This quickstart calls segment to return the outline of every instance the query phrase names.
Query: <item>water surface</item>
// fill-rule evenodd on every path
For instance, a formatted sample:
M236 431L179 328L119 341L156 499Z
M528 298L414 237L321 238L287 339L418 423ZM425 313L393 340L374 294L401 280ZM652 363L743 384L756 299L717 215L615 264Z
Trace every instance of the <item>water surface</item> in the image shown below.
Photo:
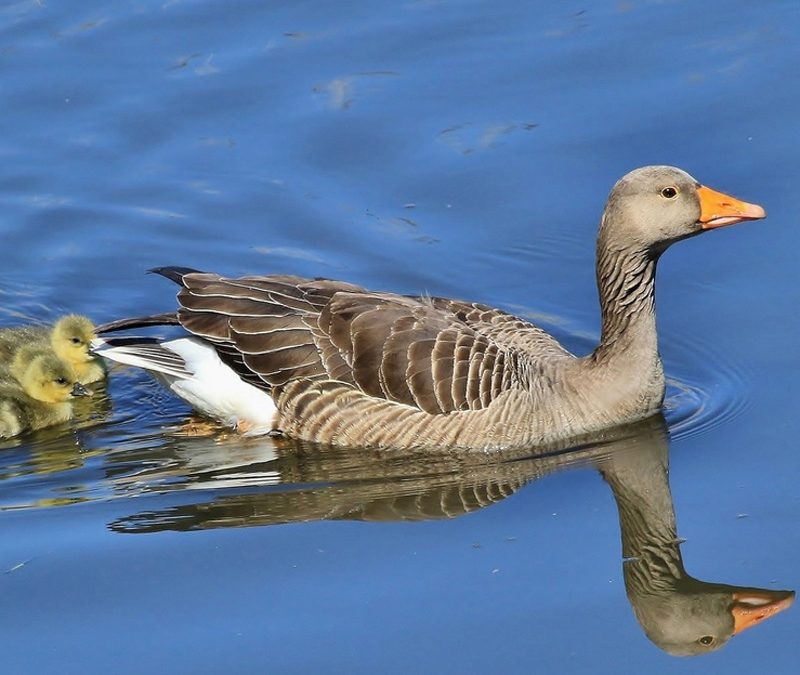
M666 412L669 441L656 425L545 457L493 458L373 456L215 434L188 435L189 411L141 373L119 368L72 425L0 443L0 616L5 668L14 673L159 672L561 672L566 673L795 672L800 615L791 608L700 658L675 658L644 633L640 590L627 591L617 499L631 493L627 462L653 461L631 470L660 501L644 513L675 514L685 575L708 582L769 589L796 589L799 580L796 336L800 334L796 221L800 7L794 2L676 1L580 3L455 1L232 3L180 0L60 3L25 0L0 6L0 244L0 325L49 320L66 311L84 312L99 322L173 308L174 287L144 270L173 263L226 274L283 273L340 278L378 289L459 297L494 304L544 324L577 353L589 352L599 332L593 261L595 231L604 199L614 181L636 165L674 163L711 186L765 206L770 217L679 244L660 261L658 283L660 347L670 381Z

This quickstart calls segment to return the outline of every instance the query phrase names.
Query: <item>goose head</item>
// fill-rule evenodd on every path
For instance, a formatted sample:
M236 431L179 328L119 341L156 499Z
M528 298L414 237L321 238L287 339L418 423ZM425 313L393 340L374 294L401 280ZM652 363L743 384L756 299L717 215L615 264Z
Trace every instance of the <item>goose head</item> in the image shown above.
M629 595L636 617L649 639L666 652L676 656L694 656L718 650L727 643L730 638L788 608L794 602L795 592L739 587L703 582L687 576L681 580L673 592L631 596L629 587Z
M71 367L54 354L35 350L35 348L21 348L15 357L14 370L19 373L18 379L22 388L30 397L42 402L53 404L58 404L67 402L76 396L88 395L88 391L78 382Z
M658 255L674 242L714 229L743 221L764 218L766 214L761 206L745 202L702 185L685 171L671 166L647 166L632 171L618 181L610 193L600 228L600 246L620 250L628 248Z
M95 358L90 354L91 341L96 337L94 324L87 318L79 315L68 315L60 319L54 324L51 335L51 342L53 349L59 357L74 367L77 367L91 361Z

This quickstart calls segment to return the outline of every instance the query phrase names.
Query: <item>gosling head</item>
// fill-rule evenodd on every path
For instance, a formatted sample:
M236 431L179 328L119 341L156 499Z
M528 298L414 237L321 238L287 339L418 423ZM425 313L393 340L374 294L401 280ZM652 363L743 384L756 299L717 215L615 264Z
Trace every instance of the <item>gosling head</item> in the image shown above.
M14 370L20 373L17 377L24 391L32 398L47 403L56 404L68 402L76 396L88 395L88 391L78 382L72 369L53 353L38 352L31 348L21 348L15 358Z
M51 334L51 344L57 355L73 367L77 367L90 361L94 358L89 352L92 339L96 337L94 325L88 318L80 315L68 315L61 318L54 324Z
M745 202L702 185L686 172L672 166L647 166L632 171L619 180L610 193L601 225L601 236L606 246L617 248L630 247L658 255L674 242L717 228L748 220L764 218L766 214L761 206Z

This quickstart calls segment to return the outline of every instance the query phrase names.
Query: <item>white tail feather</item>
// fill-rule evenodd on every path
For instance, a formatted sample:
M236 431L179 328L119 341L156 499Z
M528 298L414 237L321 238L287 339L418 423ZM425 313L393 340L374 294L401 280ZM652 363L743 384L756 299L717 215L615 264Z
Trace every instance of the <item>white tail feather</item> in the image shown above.
M187 369L182 359L176 354L161 347L150 344L143 345L111 346L102 338L98 338L92 341L92 351L102 357L115 362L144 369L155 373L159 373L172 378L183 379L189 379L193 375Z

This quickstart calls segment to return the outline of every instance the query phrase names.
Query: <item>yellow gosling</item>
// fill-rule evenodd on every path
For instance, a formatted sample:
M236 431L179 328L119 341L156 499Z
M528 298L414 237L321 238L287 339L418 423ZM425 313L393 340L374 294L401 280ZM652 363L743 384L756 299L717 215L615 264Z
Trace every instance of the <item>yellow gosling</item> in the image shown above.
M94 357L90 352L91 341L96 337L93 323L85 316L72 314L61 317L52 326L25 326L0 329L0 361L11 362L17 349L24 345L36 345L41 346L45 343L49 343L55 353L72 368L79 382L85 384L98 381L104 378L106 374L102 359Z
M98 381L105 378L106 372L102 359L96 357L90 353L90 347L92 342L96 337L94 324L87 317L79 315L67 315L56 322L53 327L50 340L54 351L63 360L71 366L81 384L85 384Z
M70 367L53 354L30 345L18 349L8 372L0 375L0 438L8 438L24 432L39 429L67 421L72 417L72 399L76 396L87 395L87 391L76 379Z

